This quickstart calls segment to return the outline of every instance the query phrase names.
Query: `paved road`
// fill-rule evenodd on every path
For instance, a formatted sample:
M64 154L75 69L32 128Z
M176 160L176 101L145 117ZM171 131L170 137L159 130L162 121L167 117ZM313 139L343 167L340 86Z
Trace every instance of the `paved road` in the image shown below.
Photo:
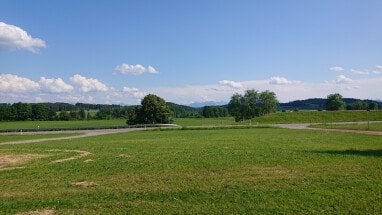
M295 124L272 124L272 126L291 129L302 129L317 130L326 131L341 132L352 133L365 134L378 135L382 135L382 131L374 131L360 130L340 129L333 129L317 128L313 128L309 127L310 125L321 124L323 123L297 123ZM331 123L329 124L337 125L356 124L365 124L369 123L366 121L360 121L362 122L339 122ZM370 124L375 123L381 123L382 121L371 121L369 122Z
M95 136L109 134L128 132L133 131L142 130L155 129L155 127L151 128L135 128L113 129L108 129L90 130L86 130L64 131L51 131L29 132L25 132L24 134L30 135L41 134L54 134L75 133L79 133L81 134L75 136L59 137L51 138L47 138L28 140L21 140L17 141L5 142L0 143L0 145L19 144L32 143L49 141L60 140L76 139L79 138ZM21 133L19 132L13 132L11 133L5 133L0 135L19 134Z

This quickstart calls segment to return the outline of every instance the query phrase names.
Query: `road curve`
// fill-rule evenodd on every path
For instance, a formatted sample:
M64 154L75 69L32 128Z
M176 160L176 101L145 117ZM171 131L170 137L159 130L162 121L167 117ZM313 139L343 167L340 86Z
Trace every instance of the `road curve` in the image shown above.
M311 125L321 124L323 123L297 123L295 124L272 124L272 126L283 128L294 129L304 129L313 130L326 131L339 132L354 133L361 134L378 135L382 135L382 131L359 130L343 129L333 129L317 128L308 127ZM362 122L341 122L329 123L334 125L343 124L366 124L369 122L365 121L360 121ZM371 121L368 123L381 123L382 121Z
M24 134L54 134L75 133L82 133L80 134L75 136L61 137L49 138L45 138L29 140L24 140L5 142L0 143L0 145L20 144L33 143L50 141L75 139L79 138L95 136L109 134L120 133L133 131L154 129L156 128L126 128L122 129L109 129L87 130L65 131L51 131L33 132L29 132ZM20 134L20 132L14 132L16 133L11 133L1 134L3 135L16 134Z

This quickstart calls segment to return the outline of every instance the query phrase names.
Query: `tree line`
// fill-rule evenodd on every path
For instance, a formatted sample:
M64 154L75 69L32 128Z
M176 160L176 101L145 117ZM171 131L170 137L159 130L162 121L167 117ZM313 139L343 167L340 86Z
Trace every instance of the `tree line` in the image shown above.
M113 105L91 104L78 103L74 105L65 103L22 103L20 102L12 104L0 103L0 121L24 121L28 120L41 121L48 121L59 120L63 121L72 120L91 120L96 119L100 120L111 119L127 119L129 124L158 122L159 123L171 122L171 118L198 117L212 118L221 117L232 116L238 121L257 117L275 112L280 108L275 93L270 91L265 91L261 92L254 90L247 90L243 95L239 94L233 94L228 105L218 106L206 106L202 108L194 108L165 101L161 98L151 94L148 98L143 99L141 105L131 106ZM345 100L339 93L329 94L325 102L325 109L330 111L333 110L374 110L378 109L378 103L370 100L364 101L359 100L349 104L346 104ZM164 113L156 113L156 111L164 111ZM159 103L160 107L156 107Z
M328 95L325 104L326 110L330 111L341 110L345 110L343 109L350 110L378 110L378 103L374 101L364 102L366 101L356 101L351 104L347 104L341 94L337 93L332 94Z

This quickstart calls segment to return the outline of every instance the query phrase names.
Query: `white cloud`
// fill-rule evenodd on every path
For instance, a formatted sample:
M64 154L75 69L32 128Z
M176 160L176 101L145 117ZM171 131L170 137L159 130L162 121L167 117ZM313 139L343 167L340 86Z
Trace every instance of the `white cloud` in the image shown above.
M353 74L362 75L368 75L371 74L367 71L364 71L360 70L351 69L351 71Z
M33 52L38 52L40 48L44 48L46 47L46 43L42 39L36 38L31 37L27 32L20 28L16 26L4 23L5 22L0 22L0 50L7 50L24 49Z
M48 92L57 93L71 92L73 90L73 86L70 85L64 82L61 78L56 78L58 79L53 78L49 79L50 78L41 77L39 83L42 88L47 90Z
M328 69L335 72L343 72L345 69L343 67L339 66L334 66Z
M381 65L377 65L375 66L376 70L372 71L374 74L382 74L382 66Z
M289 79L283 78L285 77L273 76L275 77L271 77L269 81L269 84L278 85L292 84L294 82L287 80Z
M104 92L108 90L108 87L104 84L96 79L91 78L87 78L78 74L77 74L69 78L75 84L79 86L81 91L84 92L100 91Z
M149 65L147 68L147 72L151 74L155 74L159 72L153 67Z
M221 80L223 81L219 81L219 84L223 86L227 86L235 89L243 89L243 87L241 83L233 81L227 80Z
M288 80L288 79L284 77L274 76L275 77L271 77L268 82L270 83L268 84L275 85L282 85L293 84L297 84L301 83L301 81L293 80Z
M139 90L139 89L133 87L131 88L127 86L126 86L124 87L123 88L123 92L126 92L133 96L133 97L138 98L143 98L147 93L144 92Z
M338 75L334 81L335 83L340 84L346 84L353 83L353 80L343 75L339 75L339 77Z
M17 93L35 91L39 89L40 87L38 83L26 78L11 74L0 74L0 91L5 92L10 92Z
M142 65L138 64L134 65L125 64L121 64L121 65L116 66L115 71L116 71L123 74L129 74L140 75L146 72L151 74L155 74L159 72L153 67L149 65L147 68Z

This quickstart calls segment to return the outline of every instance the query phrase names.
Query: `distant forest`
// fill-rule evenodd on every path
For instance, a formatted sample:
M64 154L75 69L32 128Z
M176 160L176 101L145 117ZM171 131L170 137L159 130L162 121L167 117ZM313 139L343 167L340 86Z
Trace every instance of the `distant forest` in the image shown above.
M21 102L12 104L4 103L0 103L0 121L23 121L27 120L44 121L60 120L58 121L78 120L127 119L130 112L133 111L136 106L111 105L103 104L93 104L79 103L73 104L57 102L58 103L22 103ZM224 117L229 116L228 111L228 105L212 106L206 106L198 108L167 102L168 105L172 113L172 118L184 118L186 117L193 118L206 117L204 118ZM312 98L314 99L298 100L279 104L279 111L317 110L324 110L326 99L318 98ZM350 98L345 98L346 108L348 110L367 110L371 103L373 103L380 109L382 109L382 102L372 101L374 100L362 100Z
M298 100L286 103L280 103L278 108L282 111L291 110L325 110L325 105L326 99L322 98L310 98L312 99ZM346 104L346 109L349 110L366 110L367 108L370 103L374 103L377 105L378 109L382 109L382 102L380 102L372 100L363 100L351 98L345 98L343 99Z

